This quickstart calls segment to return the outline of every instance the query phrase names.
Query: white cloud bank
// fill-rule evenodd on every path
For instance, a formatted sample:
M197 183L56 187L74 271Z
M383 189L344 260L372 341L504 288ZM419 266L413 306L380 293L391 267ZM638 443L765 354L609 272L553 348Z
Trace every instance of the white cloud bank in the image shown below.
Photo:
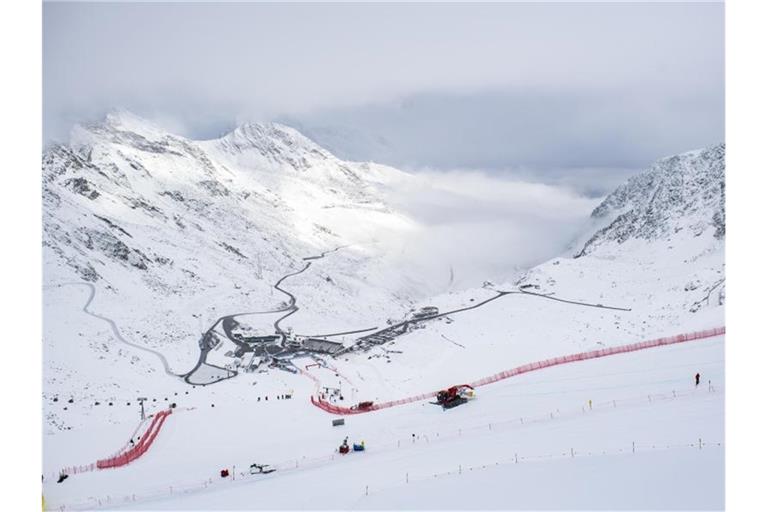
M390 240L393 263L419 274L419 278L443 287L480 286L485 279L497 282L512 280L519 271L560 254L590 225L589 215L600 199L580 195L565 187L505 179L478 171L429 172L425 171L405 183L401 183L387 191L385 200L417 221L421 228L397 240Z

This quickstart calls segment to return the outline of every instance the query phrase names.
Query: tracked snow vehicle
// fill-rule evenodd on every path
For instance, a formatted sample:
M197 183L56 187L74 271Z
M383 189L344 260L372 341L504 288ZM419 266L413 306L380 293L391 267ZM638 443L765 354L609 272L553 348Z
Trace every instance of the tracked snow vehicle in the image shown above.
M443 409L449 409L468 402L471 399L475 398L476 395L473 387L466 384L453 386L444 390L439 391L436 396L436 402L432 402L437 405L441 405Z

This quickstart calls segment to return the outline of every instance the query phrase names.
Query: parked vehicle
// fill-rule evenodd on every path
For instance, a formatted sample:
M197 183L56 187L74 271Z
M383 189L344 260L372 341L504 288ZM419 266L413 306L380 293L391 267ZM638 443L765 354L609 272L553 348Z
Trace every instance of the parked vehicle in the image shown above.
M257 464L255 463L250 465L250 474L254 475L255 474L267 474L276 471L276 469L266 464Z

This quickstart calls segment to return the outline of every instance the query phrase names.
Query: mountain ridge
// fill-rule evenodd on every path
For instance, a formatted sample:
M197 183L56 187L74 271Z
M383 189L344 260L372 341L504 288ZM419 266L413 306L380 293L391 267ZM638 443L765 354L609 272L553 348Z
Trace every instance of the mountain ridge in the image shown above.
M651 167L630 179L606 197L590 216L595 220L609 223L594 233L574 257L581 257L597 250L600 245L612 242L620 244L631 238L650 240L685 231L697 237L709 230L716 239L721 240L725 235L725 144L717 144L703 149L690 151L658 160Z

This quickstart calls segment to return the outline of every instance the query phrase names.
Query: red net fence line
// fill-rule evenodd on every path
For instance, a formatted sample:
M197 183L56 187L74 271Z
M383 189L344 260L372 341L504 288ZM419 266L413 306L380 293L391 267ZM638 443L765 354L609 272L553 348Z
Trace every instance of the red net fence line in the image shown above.
M155 415L151 415L145 419L141 421L132 434L129 441L119 449L107 457L106 459L114 458L130 450L132 446L130 442L134 439L140 439L141 436L136 437L142 430L149 419L150 422ZM145 432L141 435L146 435L146 430Z
M696 388L638 395L593 403L591 408L582 403L571 409L555 411L490 423L478 424L457 429L423 432L414 437L393 438L386 442L366 446L366 453L389 453L395 450L420 449L435 443L448 442L466 436L472 437L480 433L508 431L529 425L568 420L605 409L621 408L672 400L704 399L723 393L711 385L705 389ZM82 503L66 505L66 510L87 510L112 504L148 502L171 495L189 494L222 488L235 481L245 484L263 477L246 471L233 471L233 476L222 479L217 476L194 482L173 481L152 489L143 489L140 493L120 497L106 495L90 498ZM667 440L649 444L627 442L620 446L608 446L601 440L600 446L573 446L573 452L566 444L566 449L544 453L539 451L527 453L522 451L510 460L514 463L566 456L571 457L628 453L632 453L633 447L638 453L650 449L668 449L677 447L722 446L722 442L705 442L698 440L692 443L672 444ZM336 452L314 457L300 456L269 464L282 473L327 466L335 461L356 456L351 454L343 455ZM500 459L494 462L477 466L463 465L463 471L469 471L509 463L510 459ZM411 482L426 475L410 473ZM377 479L371 489L384 482ZM430 473L428 477L438 477L444 473L434 474ZM232 463L223 467L235 467ZM238 470L247 467L237 465ZM60 509L56 505L50 509Z
M511 453L481 462L470 464L463 463L457 459L453 465L446 464L445 469L439 472L426 471L386 474L378 473L368 486L368 492L383 491L402 483L407 484L455 475L460 475L501 466L570 458L596 457L610 455L626 455L641 453L689 449L719 449L725 446L725 442L721 440L708 440L698 437L686 442L681 439L672 442L668 439L641 443L628 440L624 442L586 446L572 446L562 445L547 452L535 451L524 451ZM117 496L108 495L92 496L78 503L58 504L54 502L48 510L91 510L102 507L109 508L129 504L133 507L171 496L182 496L221 490L253 484L265 477L240 471L234 473L233 477L221 478L209 478L203 481L189 482L175 482L127 495ZM351 455L333 454L321 457L297 459L272 465L281 473L328 466Z
M92 463L88 464L75 466L71 466L64 468L54 475L54 474L49 475L52 479L63 473L68 475L72 474L76 474L88 472L92 471L96 469L96 463Z
M298 368L299 372L313 381L315 385L315 393L319 394L321 387L321 382L318 377L312 374L308 371L301 368Z
M130 449L123 452L115 456L97 461L95 466L99 469L103 469L119 467L126 465L135 460L148 451L161 429L167 417L172 413L172 409L167 409L154 415L148 428L138 443Z
M599 358L617 354L637 351L656 347L706 339L725 334L725 326L716 328L666 337L624 345L609 347L602 349L562 356L530 363L514 368L471 382L469 385L473 387L483 386L526 373L554 366L580 361ZM332 414L343 415L359 414L406 404L434 397L439 391L434 391L428 393L387 402L378 403L366 408L354 408L338 406L327 402L318 397L311 396L311 403L317 407Z

